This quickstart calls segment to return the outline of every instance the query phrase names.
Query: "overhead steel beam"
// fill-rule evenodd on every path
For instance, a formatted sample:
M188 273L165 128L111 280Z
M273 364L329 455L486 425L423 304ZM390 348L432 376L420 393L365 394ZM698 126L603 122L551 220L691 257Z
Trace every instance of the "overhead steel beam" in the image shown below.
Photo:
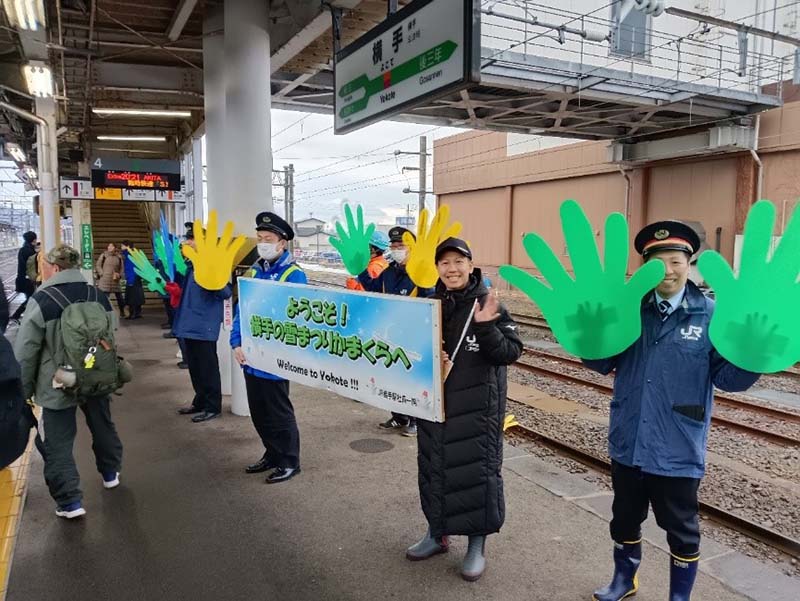
M181 0L173 15L171 22L166 32L169 40L173 42L179 39L187 22L195 8L198 0Z
M92 83L97 86L107 87L138 88L145 88L151 91L156 89L177 90L202 94L203 88L202 73L194 69L169 66L143 65L127 63L109 63L95 62L92 67Z

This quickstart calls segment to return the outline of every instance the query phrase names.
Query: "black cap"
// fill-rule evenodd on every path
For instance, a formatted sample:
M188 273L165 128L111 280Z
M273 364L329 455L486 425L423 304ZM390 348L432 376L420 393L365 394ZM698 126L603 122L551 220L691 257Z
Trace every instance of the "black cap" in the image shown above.
M31 231L26 231L23 235L23 237L24 241L28 243L32 243L37 239L37 235L35 232Z
M472 260L472 253L467 243L459 238L450 237L439 244L436 250L435 259L437 262L442 254L449 250L455 251L461 254L470 260Z
M697 252L700 248L701 243L698 235L692 227L682 222L673 220L666 220L653 223L648 225L639 232L635 238L634 245L637 252L646 258L651 254L656 252L670 250L686 252L690 256Z
M285 220L274 213L266 211L258 214L256 218L256 231L271 231L277 234L287 240L292 240L295 235L291 227Z
M407 232L416 240L415 234L406 228L399 226L395 226L390 229L388 233L389 238L390 242L403 242L403 235Z

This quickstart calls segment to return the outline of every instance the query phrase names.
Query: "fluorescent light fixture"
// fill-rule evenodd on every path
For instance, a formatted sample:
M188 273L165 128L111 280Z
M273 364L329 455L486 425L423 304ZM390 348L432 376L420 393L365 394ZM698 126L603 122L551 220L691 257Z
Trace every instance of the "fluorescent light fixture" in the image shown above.
M38 178L36 169L30 165L26 165L22 168L29 181L36 180Z
M191 111L169 110L132 109L116 108L93 108L92 112L99 115L114 116L131 116L158 117L191 118Z
M54 94L53 80L51 70L45 63L37 61L32 61L23 67L23 71L27 84L29 93L34 96L43 98L52 97Z
M131 135L98 135L96 139L100 141L114 141L137 142L166 142L166 136L149 136L141 135L143 136Z
M27 157L25 153L19 145L10 141L5 144L5 151L12 157L15 162L20 163L24 163L27 161Z
M21 29L36 31L40 28L44 28L46 24L46 18L43 4L43 0L1 0L11 26Z

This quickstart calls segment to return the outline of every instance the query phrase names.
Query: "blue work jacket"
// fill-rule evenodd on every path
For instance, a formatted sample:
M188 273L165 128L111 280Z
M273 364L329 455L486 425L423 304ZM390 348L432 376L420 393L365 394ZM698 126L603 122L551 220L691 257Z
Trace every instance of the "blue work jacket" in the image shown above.
M204 289L195 281L193 267L189 264L179 307L174 319L173 332L176 337L195 340L216 341L219 337L220 328L223 317L223 302L232 296L232 289L230 285L226 285L224 289L213 291Z
M303 284L307 283L306 273L295 263L291 254L286 250L282 255L271 264L262 259L258 260L246 274L246 277L276 281ZM240 321L239 306L237 303L230 339L231 348L240 347L242 339ZM245 373L264 379L283 381L285 379L273 374L256 369L248 365L242 366Z
M662 476L702 478L705 468L706 446L712 411L713 387L732 392L744 391L754 384L761 375L738 368L726 360L714 349L708 336L708 328L715 305L692 282L688 282L683 300L663 323L652 292L648 294L641 306L642 334L634 344L617 356L602 360L584 360L585 365L603 374L616 370L609 428L609 455L623 465L640 467L643 472Z
M372 278L366 270L357 277L359 281L363 286L365 291L407 296L411 294L413 290L417 288L406 271L405 267L399 264L394 261L390 261L389 266L379 274L378 278ZM417 290L417 297L430 297L433 293L433 288L422 288Z
M127 250L123 250L122 253L124 259L123 263L126 282L126 285L134 285L138 281L139 277L135 271L135 266L130 256L130 252Z

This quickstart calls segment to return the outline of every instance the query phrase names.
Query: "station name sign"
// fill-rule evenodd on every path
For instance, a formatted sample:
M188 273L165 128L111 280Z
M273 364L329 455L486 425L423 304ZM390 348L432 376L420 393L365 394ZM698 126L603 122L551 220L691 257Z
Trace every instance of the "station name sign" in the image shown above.
M346 133L428 103L437 98L456 93L480 82L480 0L415 0L335 55L334 129L336 134Z
M126 159L97 157L92 160L91 182L94 188L121 188L133 190L146 190L179 191L181 187L180 163L177 161L163 160Z

